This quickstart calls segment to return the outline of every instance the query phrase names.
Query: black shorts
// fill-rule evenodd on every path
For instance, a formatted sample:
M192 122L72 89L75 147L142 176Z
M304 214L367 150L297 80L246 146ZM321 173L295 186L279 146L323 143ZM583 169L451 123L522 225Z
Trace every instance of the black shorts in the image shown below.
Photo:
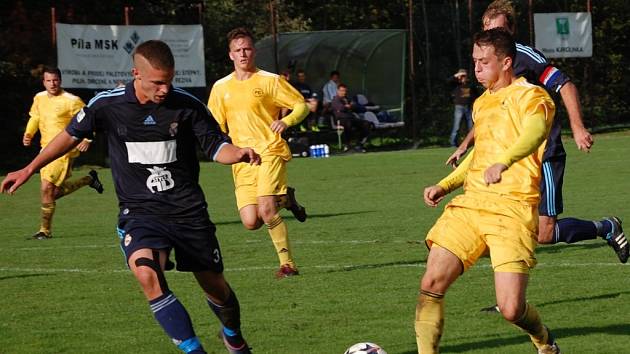
M217 273L223 273L222 258L218 242L215 235L216 229L207 216L181 220L165 219L149 216L120 216L117 229L120 240L120 245L128 263L129 257L137 250L142 249L165 250L169 252L174 249L177 270L189 272L211 271Z
M554 157L542 162L542 177L540 185L540 194L539 215L544 216L556 216L562 213L563 209L562 190L563 180L566 158L566 156Z

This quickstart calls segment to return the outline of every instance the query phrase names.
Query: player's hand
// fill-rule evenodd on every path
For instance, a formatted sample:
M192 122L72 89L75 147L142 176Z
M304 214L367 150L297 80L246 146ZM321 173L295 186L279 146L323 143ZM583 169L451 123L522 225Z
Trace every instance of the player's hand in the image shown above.
M26 146L30 146L32 141L32 136L28 134L24 134L23 139L23 145Z
M500 163L495 163L484 171L484 180L487 186L488 185L501 182L501 173L509 168L505 165Z
M461 148L463 147L458 147L452 155L446 160L445 164L447 165L451 165L454 169L457 168L459 160L460 160L462 156L466 153L467 149Z
M592 136L586 129L582 127L573 131L573 136L576 144L579 150L587 152L590 152L590 149L594 143Z
M81 152L85 152L89 149L90 145L90 141L86 139L84 139L77 145L77 149Z
M261 159L260 155L255 152L252 148L241 148L239 152L241 154L240 161L243 162L247 162L251 165L260 165L261 161Z
M433 185L425 188L423 195L425 204L430 207L436 207L446 194L445 190L441 187L437 185Z
M32 174L28 172L26 168L20 170L9 173L0 185L0 193L12 194L23 184L29 179Z
M288 125L281 120L274 120L270 126L271 130L276 133L281 134L288 128Z

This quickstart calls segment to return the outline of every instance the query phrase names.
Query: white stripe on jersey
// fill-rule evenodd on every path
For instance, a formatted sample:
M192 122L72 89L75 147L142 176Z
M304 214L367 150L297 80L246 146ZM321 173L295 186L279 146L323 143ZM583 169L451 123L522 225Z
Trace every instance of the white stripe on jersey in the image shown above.
M164 164L177 161L176 150L177 152L177 145L176 140L170 140L168 141L142 142L125 142L128 154L128 163L154 164Z
M87 106L89 107L100 98L118 96L122 95L126 92L124 87L120 87L113 90L105 91L100 93L95 96L88 102Z
M531 48L518 43L516 45L517 51L529 56L531 58L535 61L539 63L546 63L546 60Z

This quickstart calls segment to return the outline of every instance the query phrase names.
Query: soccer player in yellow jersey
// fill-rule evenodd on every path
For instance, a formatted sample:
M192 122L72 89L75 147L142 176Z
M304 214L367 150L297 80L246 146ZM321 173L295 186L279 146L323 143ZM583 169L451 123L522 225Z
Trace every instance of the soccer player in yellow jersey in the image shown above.
M61 74L58 68L46 67L43 74L43 83L45 90L35 95L33 104L29 113L30 117L23 138L23 146L30 146L34 136L39 130L42 149L59 133L63 131L72 118L84 105L83 101L78 97L63 90L61 86ZM51 238L52 221L56 205L56 200L75 191L80 188L87 185L95 189L99 193L103 193L103 187L95 170L90 170L89 175L75 180L70 181L72 162L81 152L86 152L90 145L90 140L85 139L72 151L47 165L40 170L41 186L40 190L41 202L41 219L40 230L31 238L41 240Z
M545 90L513 75L512 64L516 50L515 43L510 34L502 29L493 29L477 34L474 39L473 58L477 80L487 89L473 104L473 117L475 124L475 147L458 168L436 185L424 189L424 202L433 208L450 192L463 185L464 194L453 198L428 234L425 242L430 249L426 271L421 281L416 310L415 326L418 351L423 354L437 353L444 322L444 296L449 286L483 254L489 251L494 273L495 291L497 303L504 318L528 334L539 353L560 353L558 346L533 305L527 303L525 297L529 270L536 265L535 251L538 223L539 186L541 177L541 163L546 140L555 114L554 103Z
M237 205L242 223L248 230L255 230L266 224L280 262L280 268L275 275L280 278L299 274L292 255L287 228L278 211L278 207L284 207L292 211L296 218L302 222L306 219L305 209L295 199L294 189L287 186L286 164L292 157L286 141L280 136L287 128L300 123L309 112L302 95L283 78L278 75L258 69L255 64L255 49L251 33L246 28L236 28L228 33L229 56L234 65L234 72L216 82L211 91L208 104L210 110L224 132L228 133L234 145L251 147L263 158L260 165L235 164L232 168ZM282 108L292 109L291 113L279 120L279 115Z

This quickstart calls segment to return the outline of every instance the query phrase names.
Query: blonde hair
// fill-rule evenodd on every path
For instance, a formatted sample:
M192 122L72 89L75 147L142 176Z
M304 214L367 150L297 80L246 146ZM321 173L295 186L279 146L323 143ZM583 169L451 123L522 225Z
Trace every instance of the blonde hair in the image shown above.
M511 1L509 0L495 0L488 6L484 13L482 17L482 23L486 22L486 20L491 20L501 15L505 16L509 30L513 35L516 31L516 22L515 24L516 13Z

